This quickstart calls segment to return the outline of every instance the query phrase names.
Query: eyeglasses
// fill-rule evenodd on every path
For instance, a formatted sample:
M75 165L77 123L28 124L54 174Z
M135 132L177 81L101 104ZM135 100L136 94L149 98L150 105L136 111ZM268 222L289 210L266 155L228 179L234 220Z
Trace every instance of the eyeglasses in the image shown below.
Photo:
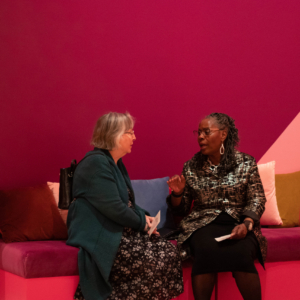
M207 129L205 130L195 130L194 129L193 134L198 137L199 137L202 133L204 137L207 137L211 135L215 132L218 131L222 131L220 130L213 130Z
M131 132L127 131L128 132L124 132L124 134L129 134L133 137L135 134L133 130Z

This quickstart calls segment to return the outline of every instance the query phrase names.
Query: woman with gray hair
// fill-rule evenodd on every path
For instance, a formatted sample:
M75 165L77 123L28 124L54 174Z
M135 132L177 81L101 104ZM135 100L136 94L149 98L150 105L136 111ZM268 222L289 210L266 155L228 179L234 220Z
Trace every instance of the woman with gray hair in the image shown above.
M85 159L78 166L74 175L73 186L73 197L77 199L70 206L68 216L68 245L79 247L78 259L80 282L75 293L74 299L81 300L154 299L159 300L176 298L183 290L182 272L179 255L175 246L166 240L160 237L156 229L150 238L147 233L151 227L154 218L136 204L132 187L127 171L122 161L122 157L131 151L133 143L136 139L133 129L134 121L129 113L119 113L111 112L99 118L95 127L92 139L92 143L95 147L93 151L88 152Z

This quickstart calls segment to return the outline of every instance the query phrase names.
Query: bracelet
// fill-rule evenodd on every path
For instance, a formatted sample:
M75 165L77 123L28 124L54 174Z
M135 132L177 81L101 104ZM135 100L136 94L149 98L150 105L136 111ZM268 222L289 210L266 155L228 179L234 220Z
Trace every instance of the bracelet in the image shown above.
M180 198L183 194L185 192L182 192L182 193L178 195L179 194L174 194L174 191L172 191L171 195L176 198Z

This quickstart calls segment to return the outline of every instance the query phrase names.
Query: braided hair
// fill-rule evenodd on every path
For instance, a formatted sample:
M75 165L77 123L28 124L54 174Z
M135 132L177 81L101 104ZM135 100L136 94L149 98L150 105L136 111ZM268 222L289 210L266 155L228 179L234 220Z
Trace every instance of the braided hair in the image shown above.
M225 114L221 113L211 113L210 115L206 116L207 120L209 118L213 119L220 130L227 130L227 137L224 142L225 153L222 156L218 170L218 174L222 176L226 174L236 166L235 155L235 148L237 147L240 140L238 134L238 129L236 128L234 119ZM204 159L204 155L201 155L200 160ZM203 162L200 164L203 165Z

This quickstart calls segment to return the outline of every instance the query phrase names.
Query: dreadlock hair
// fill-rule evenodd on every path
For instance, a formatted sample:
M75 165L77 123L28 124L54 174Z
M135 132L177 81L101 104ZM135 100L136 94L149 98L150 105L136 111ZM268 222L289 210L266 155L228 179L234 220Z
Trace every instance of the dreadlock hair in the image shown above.
M238 129L236 128L234 119L225 114L221 113L212 113L204 118L209 118L213 119L220 130L227 130L227 137L224 143L225 152L222 156L218 170L218 175L223 176L228 172L233 169L236 165L235 156L235 148L237 147L240 140L238 134ZM201 154L199 158L203 161L200 163L203 167L204 159L205 155Z

